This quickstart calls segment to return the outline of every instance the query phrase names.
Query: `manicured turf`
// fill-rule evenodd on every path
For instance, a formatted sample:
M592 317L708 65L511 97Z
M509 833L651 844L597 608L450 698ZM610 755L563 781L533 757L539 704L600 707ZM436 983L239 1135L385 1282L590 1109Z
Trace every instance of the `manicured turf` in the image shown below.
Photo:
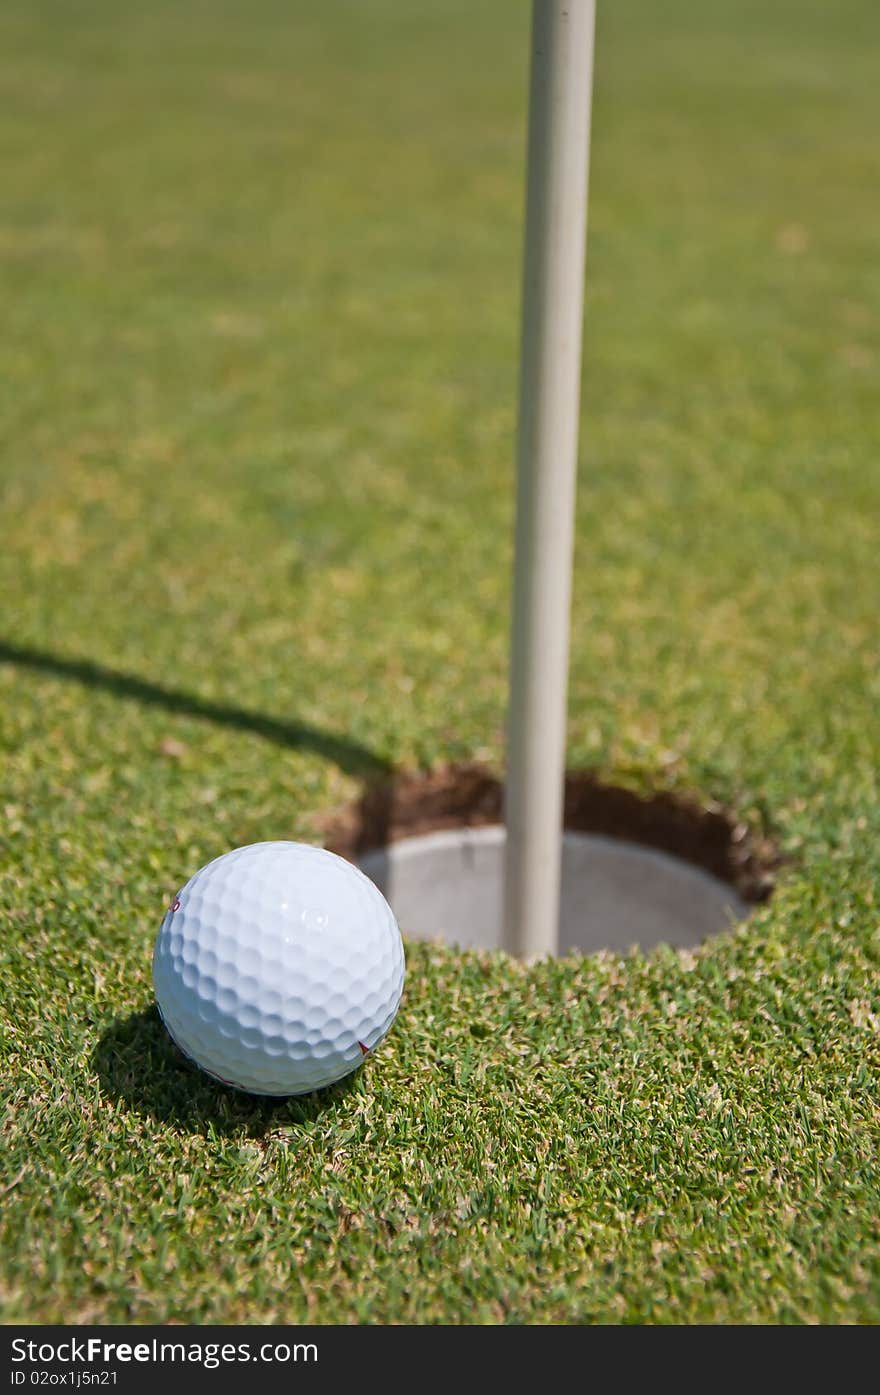
M271 837L318 838L322 819L383 771L467 759L502 767L528 35L526 5L155 1L147 7L6 0L0 15L0 286L5 314L0 346L0 728L2 732L3 1124L0 1292L6 1321L880 1321L880 1037L880 693L876 618L880 610L880 281L876 253L877 22L874 2L602 4L597 62L569 762L627 786L719 799L793 858L772 903L699 954L561 961L537 967L410 944L406 1000L390 1038L347 1089L274 1107L227 1093L180 1063L151 1008L149 952L167 898L199 865L230 846Z

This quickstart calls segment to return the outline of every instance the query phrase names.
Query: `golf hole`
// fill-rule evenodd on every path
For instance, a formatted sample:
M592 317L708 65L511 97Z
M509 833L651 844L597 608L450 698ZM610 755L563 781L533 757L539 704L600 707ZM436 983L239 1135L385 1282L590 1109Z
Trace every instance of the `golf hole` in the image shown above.
M574 772L566 780L559 939L560 953L645 950L659 944L691 948L748 916L753 905L770 896L779 860L774 848L717 806L701 806L664 794L646 798ZM505 834L502 819L503 790L499 781L479 768L467 767L396 779L371 789L327 828L326 845L357 863L388 898L404 934L414 939L436 939L461 948L501 949Z

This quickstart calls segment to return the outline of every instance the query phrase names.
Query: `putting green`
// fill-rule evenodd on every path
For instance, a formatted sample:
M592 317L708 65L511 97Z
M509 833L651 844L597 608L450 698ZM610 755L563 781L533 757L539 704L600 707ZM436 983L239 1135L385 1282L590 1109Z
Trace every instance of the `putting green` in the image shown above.
M526 969L503 958L410 944L405 1002L388 1040L345 1090L276 1107L237 1096L190 1072L169 1047L151 1004L150 951L166 899L198 866L229 847L266 838L319 838L325 819L384 773L468 761L503 767L528 31L526 5L158 1L135 13L102 0L72 10L51 0L6 0L0 15L2 146L0 428L0 909L3 1125L0 1296L5 1321L823 1321L880 1320L878 1055L880 883L878 576L880 293L876 253L876 15L872 1L599 6L568 763L622 787L716 801L790 858L775 894L748 926L697 952L563 960Z

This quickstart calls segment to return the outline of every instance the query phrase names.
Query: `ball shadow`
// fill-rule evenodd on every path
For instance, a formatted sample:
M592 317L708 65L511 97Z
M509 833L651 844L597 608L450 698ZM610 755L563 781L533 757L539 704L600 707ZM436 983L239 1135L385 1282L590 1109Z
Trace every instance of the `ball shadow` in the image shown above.
M189 1132L219 1136L240 1135L255 1138L290 1123L307 1124L338 1107L357 1086L360 1070L334 1085L304 1096L268 1097L249 1095L217 1082L196 1067L172 1042L154 1005L115 1020L102 1035L90 1059L105 1096L159 1122L169 1122Z

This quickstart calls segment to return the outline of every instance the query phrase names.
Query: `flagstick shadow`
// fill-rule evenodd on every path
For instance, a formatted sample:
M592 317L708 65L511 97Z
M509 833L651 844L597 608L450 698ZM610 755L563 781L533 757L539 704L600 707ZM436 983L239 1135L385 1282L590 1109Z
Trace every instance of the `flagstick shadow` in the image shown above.
M309 750L349 773L372 783L388 777L391 765L358 742L303 722L280 719L231 704L219 703L84 659L65 657L0 639L0 662L13 664L163 709L173 714L191 717L256 735L283 747Z

